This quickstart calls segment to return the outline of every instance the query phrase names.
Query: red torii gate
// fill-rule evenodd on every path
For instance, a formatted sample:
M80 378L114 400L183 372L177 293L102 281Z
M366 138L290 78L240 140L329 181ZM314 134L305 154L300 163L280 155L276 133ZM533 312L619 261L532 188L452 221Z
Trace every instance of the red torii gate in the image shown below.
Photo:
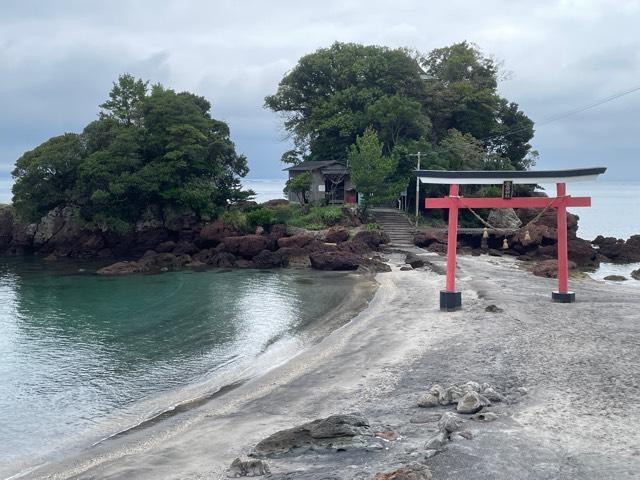
M449 195L442 198L425 198L425 208L449 208L448 225L447 266L446 289L440 292L440 309L448 311L458 310L461 306L461 292L455 291L455 280L458 219L458 208L555 208L557 212L558 292L552 292L552 301L562 303L575 303L575 293L568 291L568 260L566 207L587 207L591 205L591 197L572 197L566 194L566 183L570 182L594 180L607 169L603 167L596 168L552 171L459 171L417 170L416 175L421 183L450 185ZM512 184L537 184L539 183L557 183L557 196L552 198L546 197L512 197ZM459 195L459 184L503 184L503 198L466 198Z

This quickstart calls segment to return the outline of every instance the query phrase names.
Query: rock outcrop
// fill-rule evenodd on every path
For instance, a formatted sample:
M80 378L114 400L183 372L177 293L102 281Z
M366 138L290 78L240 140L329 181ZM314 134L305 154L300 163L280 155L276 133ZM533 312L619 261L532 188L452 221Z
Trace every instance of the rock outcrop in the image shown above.
M544 260L536 263L532 269L532 273L537 276L549 278L557 278L558 268L558 264L557 260L550 259L548 260ZM570 261L568 265L570 270L573 270L577 268L577 266L574 262Z
M276 432L258 443L250 454L255 457L276 457L288 455L299 455L312 451L321 453L368 448L379 448L379 444L372 442L373 434L368 421L365 417L357 413L334 415L320 419L292 428Z
M266 227L259 227L251 234L240 233L232 226L220 220L201 223L192 212L148 208L140 218L123 231L118 231L98 225L88 225L81 217L79 207L56 208L36 223L26 224L17 220L11 206L0 206L0 254L15 256L33 254L50 258L117 259L118 261L99 270L100 275L123 275L133 273L154 273L186 268L203 268L207 266L225 268L276 268L290 266L328 270L364 270L373 272L390 271L390 266L371 258L370 253L388 242L388 236L383 232L364 230L356 233L350 241L351 232L346 226L336 225L326 230L314 231L277 224ZM345 209L346 225L358 224L359 220Z

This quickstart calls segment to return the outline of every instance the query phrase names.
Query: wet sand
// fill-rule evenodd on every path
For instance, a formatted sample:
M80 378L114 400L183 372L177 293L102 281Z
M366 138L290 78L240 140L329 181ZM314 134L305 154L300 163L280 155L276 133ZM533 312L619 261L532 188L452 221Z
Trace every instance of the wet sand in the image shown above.
M373 299L355 318L291 360L192 411L93 448L78 457L35 471L23 478L142 479L225 479L225 470L239 455L246 455L257 442L276 431L336 413L363 412L375 430L393 430L400 437L376 452L315 454L269 460L273 478L304 479L364 479L415 461L428 465L435 479L637 479L640 461L640 293L632 287L605 284L585 278L570 282L579 301L570 305L553 304L549 299L556 281L531 276L511 258L460 257L458 282L463 294L463 311L448 313L438 311L438 295L445 278L427 269L400 271L404 256L396 253L390 259L394 271L376 276L380 285ZM435 422L415 422L421 414L449 412L452 407L418 408L416 402L432 383L447 384L471 381L490 383L505 394L527 390L514 401L489 408L500 416L494 423L465 422L464 428L474 434L472 439L457 438L431 459L424 456L424 443L438 431ZM484 311L491 303L504 310L501 314ZM443 258L418 251L432 261L443 262Z

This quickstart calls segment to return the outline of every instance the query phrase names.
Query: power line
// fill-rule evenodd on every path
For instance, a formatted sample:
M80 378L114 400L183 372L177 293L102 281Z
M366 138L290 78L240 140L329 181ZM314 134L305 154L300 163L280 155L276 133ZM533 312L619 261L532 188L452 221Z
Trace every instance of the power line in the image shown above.
M554 122L599 106L627 95L635 92L640 91L640 86L636 86L628 90L614 94L594 102L559 114L553 115L533 124L540 126L549 124ZM527 127L523 127L516 129L482 139L479 139L483 142L511 135L527 129Z

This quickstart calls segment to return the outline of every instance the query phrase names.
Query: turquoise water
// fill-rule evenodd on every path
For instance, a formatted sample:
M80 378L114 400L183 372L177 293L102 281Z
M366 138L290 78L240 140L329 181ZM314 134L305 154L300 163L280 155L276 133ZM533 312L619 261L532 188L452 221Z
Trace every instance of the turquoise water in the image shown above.
M2 438L0 452L0 479L70 449L86 446L133 426L182 402L210 394L222 386L254 374L302 348L301 332L309 324L339 304L351 290L354 280L348 275L311 272L240 270L228 271L182 272L109 278L95 275L90 265L80 272L77 264L49 264L36 260L0 260L0 430Z

